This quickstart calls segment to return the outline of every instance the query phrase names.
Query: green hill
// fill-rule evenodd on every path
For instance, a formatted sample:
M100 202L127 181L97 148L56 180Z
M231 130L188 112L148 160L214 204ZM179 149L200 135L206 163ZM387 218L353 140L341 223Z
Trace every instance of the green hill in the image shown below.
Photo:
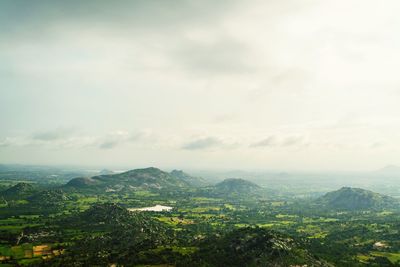
M394 198L384 195L360 188L343 187L337 191L329 192L317 200L317 203L333 209L344 210L362 210L377 209L392 208L399 204L397 200Z

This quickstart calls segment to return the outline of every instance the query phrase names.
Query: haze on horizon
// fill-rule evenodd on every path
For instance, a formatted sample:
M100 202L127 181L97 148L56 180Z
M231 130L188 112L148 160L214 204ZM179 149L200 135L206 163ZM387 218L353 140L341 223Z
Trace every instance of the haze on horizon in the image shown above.
M378 169L388 164L399 164L400 140L398 136L400 128L400 51L398 47L400 36L399 2L392 0L378 2L369 0L329 1L308 0L266 1L104 1L44 1L2 0L0 4L0 163L105 165L110 166L148 166L188 168L338 170L365 170Z

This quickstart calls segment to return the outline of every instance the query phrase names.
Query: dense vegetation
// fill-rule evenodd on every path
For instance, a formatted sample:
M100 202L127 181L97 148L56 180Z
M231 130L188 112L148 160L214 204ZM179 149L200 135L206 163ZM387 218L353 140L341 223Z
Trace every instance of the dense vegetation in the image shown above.
M10 178L11 170L7 169L5 178L0 175L1 192L0 225L0 266L30 265L35 266L161 266L369 266L400 266L400 212L398 199L361 189L345 187L321 196L306 197L269 189L243 179L227 179L213 186L204 179L193 177L181 171L164 172L156 168L146 168L115 174L107 170L98 175L85 175L83 171L75 178L65 181L59 176L63 182ZM169 211L138 211L137 208L150 207L156 205L165 205L173 208ZM50 171L46 170L43 179L48 179ZM41 172L34 170L35 175Z

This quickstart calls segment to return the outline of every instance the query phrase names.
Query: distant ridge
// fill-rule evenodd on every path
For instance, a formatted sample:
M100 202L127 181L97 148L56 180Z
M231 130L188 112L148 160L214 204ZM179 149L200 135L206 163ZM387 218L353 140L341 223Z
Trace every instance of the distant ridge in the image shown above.
M394 165L388 165L380 169L373 172L373 174L377 175L386 176L396 176L400 177L400 166Z

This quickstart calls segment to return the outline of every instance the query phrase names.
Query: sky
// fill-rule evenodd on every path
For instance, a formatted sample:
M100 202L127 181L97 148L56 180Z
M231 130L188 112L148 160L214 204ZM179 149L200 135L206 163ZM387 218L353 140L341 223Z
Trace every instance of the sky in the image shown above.
M400 74L400 30L399 1L344 0L190 1L169 0L119 1L0 0L0 163L144 167L214 169L337 170L374 170L389 164L400 164Z

